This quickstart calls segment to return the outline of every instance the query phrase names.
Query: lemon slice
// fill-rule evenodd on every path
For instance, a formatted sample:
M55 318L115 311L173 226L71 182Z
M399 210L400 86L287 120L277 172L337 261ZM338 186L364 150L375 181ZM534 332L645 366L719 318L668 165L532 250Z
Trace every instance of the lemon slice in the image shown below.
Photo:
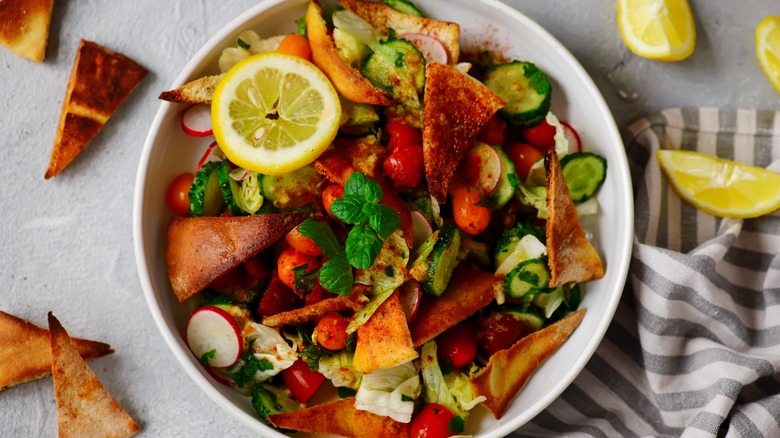
M768 16L759 24L756 30L756 51L759 64L775 89L780 93L780 16Z
M660 165L667 176L674 190L679 196L703 211L720 217L749 218L760 216L780 207L780 174L758 167L747 165L701 153L688 151L658 150L657 157Z
M694 23L688 0L618 0L617 9L618 25L623 39L628 48L637 55L647 58L665 61L676 61L684 59L694 51L696 36Z
M341 115L341 109L337 93L325 75L313 64L299 57L280 53L270 52L249 57L238 63L228 71L215 90L211 110L214 134L221 149L229 160L242 168L268 175L280 175L302 167L316 159L329 145L336 136Z

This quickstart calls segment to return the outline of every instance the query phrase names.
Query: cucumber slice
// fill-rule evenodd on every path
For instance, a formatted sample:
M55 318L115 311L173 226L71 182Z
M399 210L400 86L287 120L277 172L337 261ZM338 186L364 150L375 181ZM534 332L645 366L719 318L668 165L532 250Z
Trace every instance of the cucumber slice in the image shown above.
M565 180L570 191L571 197L574 202L582 202L586 200L596 192L602 185L606 178L607 164L604 158L596 154L589 152L579 152L566 155L562 158L560 162Z
M429 253L424 260L427 262L427 271L423 280L421 281L424 292L439 297L445 292L453 272L458 263L458 255L461 244L461 237L460 232L456 226L452 224L445 224L439 231L438 238Z
M218 174L219 162L206 162L196 174L189 191L190 211L190 216L215 216L219 214L224 206L224 201L221 195Z
M501 175L497 186L491 194L487 198L487 203L493 210L497 210L505 206L515 194L515 187L521 182L517 176L515 167L512 161L501 147L495 146L494 148L498 153L501 163Z
M526 328L530 332L536 331L542 328L545 323L545 318L538 310L533 307L528 307L517 305L510 305L503 305L498 311L502 313L510 314L523 323Z
M375 51L370 55L363 66L362 73L372 84L391 94L393 100L411 108L421 108L419 95L423 92L425 77L425 58L411 42L404 40L389 40L373 47Z
M314 201L319 188L324 183L324 179L310 164L301 168L289 173L277 176L262 175L261 180L261 192L264 198L272 203L277 208L288 211L297 209L306 204Z
M492 67L486 73L483 81L485 85L505 101L508 104L499 110L508 120L511 124L523 128L535 126L543 120L550 109L552 89L546 74L532 63L520 61L513 62Z
M534 290L544 289L548 288L550 273L546 264L542 259L534 258L520 263L513 269L507 275L504 280L507 286L507 295L512 298L522 298L530 292Z
M244 215L243 210L238 205L236 201L239 189L237 182L230 178L229 173L228 161L224 160L219 164L218 174L219 184L224 200L228 207L228 210L234 215Z
M408 1L404 0L382 0L386 5L400 12L404 13L408 15L419 17L425 17L422 13L415 5Z

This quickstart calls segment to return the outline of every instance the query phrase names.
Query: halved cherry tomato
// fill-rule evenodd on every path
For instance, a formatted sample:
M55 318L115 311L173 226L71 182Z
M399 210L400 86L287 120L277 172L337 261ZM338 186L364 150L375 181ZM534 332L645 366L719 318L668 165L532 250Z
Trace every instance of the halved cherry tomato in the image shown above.
M322 384L326 380L325 376L317 371L312 371L304 360L298 359L289 367L281 371L282 378L294 398L302 403L306 403Z
M397 150L403 147L416 146L422 146L422 136L420 130L414 127L398 121L390 121L385 126L385 131L389 138L387 145L388 154L392 154Z
M490 145L499 146L504 144L506 137L507 124L501 116L497 112L486 123L478 137L479 140Z
M315 328L316 338L318 344L329 350L339 350L345 348L348 336L346 330L350 320L333 311L327 313L320 318Z
M189 215L189 191L194 179L194 174L190 173L182 173L174 179L170 185L166 194L166 204L174 213L181 216L185 216Z
M510 144L506 147L505 151L514 164L516 169L517 176L524 182L527 178L530 170L534 163L544 157L541 151L528 143L516 142Z
M415 187L420 184L425 175L424 167L422 146L418 145L414 146L401 146L388 156L383 165L385 173L390 177L397 188L402 189L410 189Z
M490 356L496 352L505 349L509 347L526 334L525 326L516 318L510 314L496 313L494 312L484 317L477 319L475 323L477 329L476 334L479 347L486 355Z
M292 290L296 290L295 285L295 281L294 268L307 264L306 273L316 269L320 266L320 260L318 257L307 255L298 251L293 248L287 248L279 256L277 262L277 269L280 280Z
M556 133L556 128L548 123L545 119L542 122L535 126L523 129L522 133L526 141L542 151L546 151L555 147L555 141L554 137Z
M440 362L451 365L454 368L462 368L472 363L477 354L477 336L473 326L469 321L464 321L450 328L436 337L437 353Z
M308 40L305 36L296 33L292 33L284 37L277 48L276 52L284 53L300 57L310 61L312 56L311 46Z
M270 316L278 313L295 309L301 307L304 303L303 299L284 284L274 273L265 292L264 293L258 306L257 313L262 316Z
M321 249L316 244L314 240L301 234L297 226L288 233L285 239L290 246L301 253L312 256L320 256L323 254Z
M333 219L337 219L331 214L330 209L333 202L337 199L343 196L344 192L343 186L337 184L333 184L326 187L323 191L321 196L322 198L323 206L327 214Z
M434 403L428 403L413 420L410 426L410 438L447 438L462 432L450 430L449 422L456 416L450 410L442 405Z
M478 205L482 199L482 194L480 190L474 187L468 186L457 187L451 194L453 218L457 226L463 231L471 235L477 235L486 229L490 222L492 211L488 208Z
M259 280L265 280L270 274L270 270L265 265L259 258L258 256L253 256L248 259L243 263L244 267L249 274L253 277Z

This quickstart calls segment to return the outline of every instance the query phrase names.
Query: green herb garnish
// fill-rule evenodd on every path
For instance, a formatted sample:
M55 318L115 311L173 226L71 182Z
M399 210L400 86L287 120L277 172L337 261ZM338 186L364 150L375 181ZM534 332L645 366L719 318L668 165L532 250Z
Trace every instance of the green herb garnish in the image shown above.
M209 360L214 358L216 354L216 349L212 349L212 350L206 352L201 356L200 360L203 364L207 365L209 364Z
M465 420L459 416L454 416L448 423L448 428L451 433L458 434L463 432L465 428Z
M242 49L249 50L250 46L249 44L248 44L244 41L242 39L238 38L237 41L237 46Z
M272 363L266 359L259 360L249 351L242 354L241 358L243 362L240 366L231 368L227 372L228 377L236 383L240 387L245 386L253 377L258 371L265 371L275 369Z

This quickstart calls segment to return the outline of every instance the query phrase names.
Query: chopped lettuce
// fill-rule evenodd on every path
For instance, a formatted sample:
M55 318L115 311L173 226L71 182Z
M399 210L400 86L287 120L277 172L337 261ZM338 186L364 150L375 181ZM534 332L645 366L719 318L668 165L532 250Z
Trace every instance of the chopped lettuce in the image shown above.
M258 174L255 172L249 172L247 176L240 182L240 188L236 201L239 207L244 211L250 214L255 214L260 209L263 204L264 199L261 193Z
M353 12L348 10L340 10L332 13L332 18L334 27L350 35L356 42L367 46L372 45L382 37L381 33L365 20Z
M236 47L229 47L224 49L220 56L218 63L221 72L225 73L236 64L242 60L252 55L276 50L280 42L287 35L280 35L267 38L262 38L255 32L251 30L245 30L238 35L236 39Z
M467 419L469 415L469 410L484 400L484 397L475 397L469 381L468 375L462 372L452 373L446 377L442 373L437 357L437 347L435 341L427 341L422 347L420 357L424 391L423 396L427 403L437 403L446 407L457 416Z
M386 239L380 252L371 267L365 270L358 270L355 276L355 283L373 286L367 294L369 300L354 316L347 329L347 333L352 333L369 319L377 309L392 293L398 287L404 283L406 275L406 267L409 260L409 249L400 230L396 230Z
M326 377L336 387L345 387L357 390L361 382L362 374L354 370L352 363L354 355L343 350L333 354L322 356L319 360L319 366L318 371Z
M368 411L378 415L387 416L399 422L406 423L410 422L415 405L414 401L419 395L421 390L418 369L413 360L404 364L363 374L362 382L357 390L355 405L356 409Z
M543 310L545 317L549 319L564 301L564 293L565 291L563 286L560 286L548 292L539 293L533 296L533 303Z
M253 379L257 382L261 382L266 380L292 365L297 360L298 355L295 349L289 345L276 329L261 324L250 322L245 327L243 333L244 338L249 344L254 357L261 362L267 361L272 367L263 367L254 374Z
M506 258L496 270L494 275L507 275L518 263L528 260L541 257L547 253L546 245L540 241L537 237L531 234L527 234L520 239L512 252Z

